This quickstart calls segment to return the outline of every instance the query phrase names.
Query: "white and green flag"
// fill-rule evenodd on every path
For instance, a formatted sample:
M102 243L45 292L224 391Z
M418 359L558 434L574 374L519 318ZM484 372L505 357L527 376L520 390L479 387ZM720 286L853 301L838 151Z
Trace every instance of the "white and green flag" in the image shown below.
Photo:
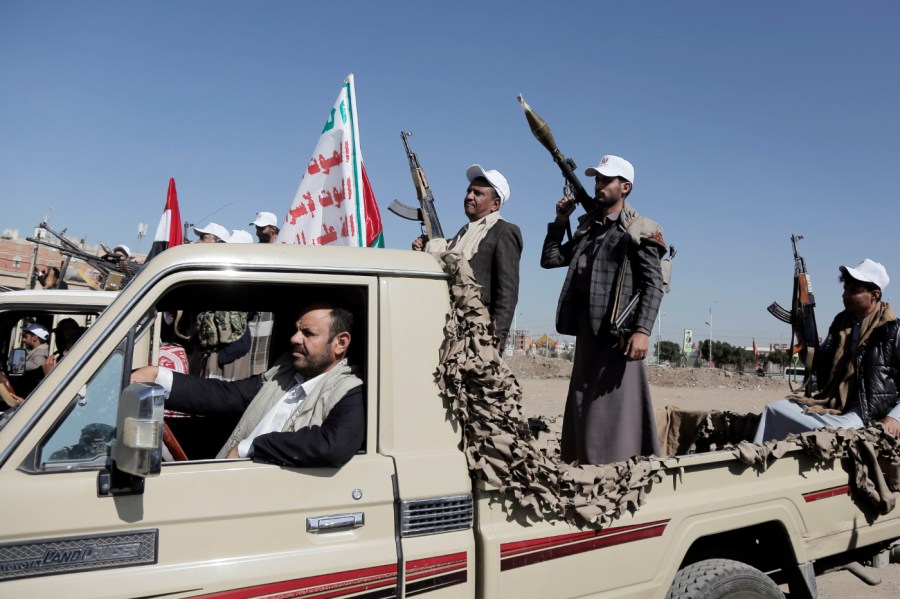
M384 247L380 213L365 170L360 145L354 81L352 73L346 79L306 168L288 214L284 218L277 242L291 244Z

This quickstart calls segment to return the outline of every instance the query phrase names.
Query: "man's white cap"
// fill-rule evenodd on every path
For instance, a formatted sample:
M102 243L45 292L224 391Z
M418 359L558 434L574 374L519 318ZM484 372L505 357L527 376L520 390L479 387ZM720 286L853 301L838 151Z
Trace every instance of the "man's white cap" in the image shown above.
M881 263L875 262L869 259L864 259L857 267L853 268L845 266L841 266L839 270L858 281L870 283L874 284L883 291L888 284L890 280L885 268Z
M23 332L29 332L33 334L42 340L45 341L49 338L49 331L42 325L38 323L32 323L22 328Z
M125 253L127 257L130 257L131 253L130 248L123 244L122 244L115 246L113 249L114 253L117 250L121 250Z
M201 237L205 234L210 234L214 235L223 241L227 241L229 239L230 235L229 231L224 227L211 221L209 224L202 228L194 227L193 232Z
M474 164L466 170L466 175L470 183L476 178L481 177L487 180L492 187L497 191L502 206L509 198L511 192L506 178L498 170L485 170L480 164Z
M585 176L594 177L598 174L608 177L620 177L634 184L634 168L632 164L626 160L620 157L612 155L604 155L597 166L585 169Z
M227 243L253 243L253 236L248 232L244 230L232 230L231 234L227 240Z
M258 227L273 226L278 226L278 220L274 213L268 212L263 211L256 214L254 221L250 222L249 225L254 225Z

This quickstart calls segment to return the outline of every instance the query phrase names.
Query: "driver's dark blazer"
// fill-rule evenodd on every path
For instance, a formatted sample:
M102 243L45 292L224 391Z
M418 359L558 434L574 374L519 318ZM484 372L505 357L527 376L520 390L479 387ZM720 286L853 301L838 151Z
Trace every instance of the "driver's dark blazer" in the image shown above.
M273 432L260 435L253 442L253 460L295 467L340 467L362 448L365 440L365 410L363 386L350 391L333 407L321 426L304 427L294 432ZM205 379L173 372L173 382L171 391L166 403L166 408L193 414L231 416L240 416L263 386L261 374L237 381L224 381L216 379Z

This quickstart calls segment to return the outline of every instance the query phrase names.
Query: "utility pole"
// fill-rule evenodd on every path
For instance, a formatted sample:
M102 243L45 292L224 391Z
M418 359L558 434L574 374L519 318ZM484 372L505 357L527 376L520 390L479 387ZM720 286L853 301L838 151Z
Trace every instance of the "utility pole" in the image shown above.
M140 254L142 239L147 235L148 226L146 223L138 223L138 242L137 249L136 253Z
M658 321L657 340L656 353L657 361L657 365L661 364L660 352L661 346L661 330L662 316L667 315L666 313L658 312Z

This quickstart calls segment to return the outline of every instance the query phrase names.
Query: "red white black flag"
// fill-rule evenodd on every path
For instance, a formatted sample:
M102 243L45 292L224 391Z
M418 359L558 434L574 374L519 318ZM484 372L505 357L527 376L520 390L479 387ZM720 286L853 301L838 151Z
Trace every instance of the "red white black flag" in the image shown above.
M180 214L174 178L170 179L165 207L150 251L145 261L145 263L169 247L174 247L183 243L183 239Z

